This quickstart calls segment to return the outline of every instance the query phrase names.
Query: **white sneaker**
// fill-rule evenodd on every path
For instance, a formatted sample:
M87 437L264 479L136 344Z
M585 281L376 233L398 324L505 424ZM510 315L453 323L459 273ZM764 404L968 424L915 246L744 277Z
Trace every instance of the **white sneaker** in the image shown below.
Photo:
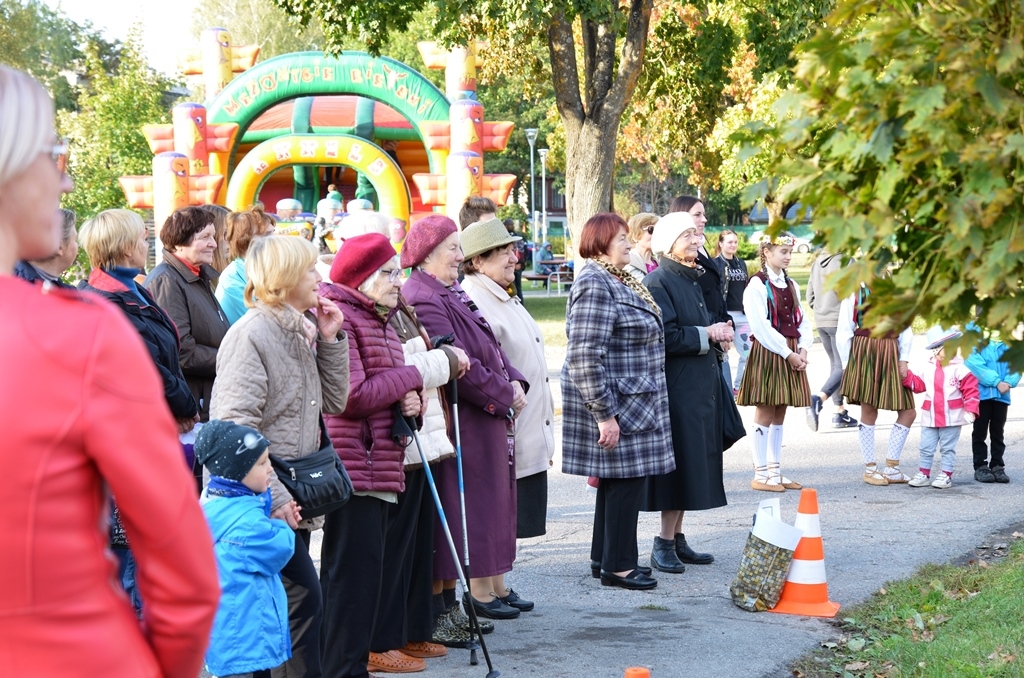
M919 471L909 482L908 485L911 487L923 487L932 484L932 479L927 475Z
M931 482L931 487L939 489L946 489L950 488L952 484L952 480L951 476L943 472L939 472L935 480Z

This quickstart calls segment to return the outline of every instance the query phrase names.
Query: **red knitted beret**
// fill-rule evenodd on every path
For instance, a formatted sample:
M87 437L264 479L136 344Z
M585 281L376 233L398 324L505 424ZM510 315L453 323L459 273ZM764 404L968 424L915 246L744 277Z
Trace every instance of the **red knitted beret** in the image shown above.
M330 270L330 278L332 282L345 285L351 288L357 288L386 263L396 256L396 251L386 236L373 232L346 239L338 250Z

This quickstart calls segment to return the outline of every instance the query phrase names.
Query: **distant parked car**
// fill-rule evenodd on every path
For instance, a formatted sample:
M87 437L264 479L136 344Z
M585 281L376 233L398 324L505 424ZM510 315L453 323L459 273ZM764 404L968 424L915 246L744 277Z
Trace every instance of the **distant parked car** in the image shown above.
M796 243L793 249L794 252L799 253L808 253L812 251L813 247L810 238L795 237ZM759 244L764 232L759 230L751 233L748 240L752 243Z

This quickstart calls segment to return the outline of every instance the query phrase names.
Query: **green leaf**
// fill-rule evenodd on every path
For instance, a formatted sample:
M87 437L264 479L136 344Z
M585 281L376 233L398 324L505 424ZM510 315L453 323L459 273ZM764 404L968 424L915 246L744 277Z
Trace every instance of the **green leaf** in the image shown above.
M1007 94L1006 90L1002 87L991 73L983 72L978 75L975 79L975 86L987 104L997 115L1001 116L1006 112L1008 107Z
M1024 55L1024 48L1019 41L1007 39L1003 42L1001 50L996 62L996 70L1000 75L1008 72Z

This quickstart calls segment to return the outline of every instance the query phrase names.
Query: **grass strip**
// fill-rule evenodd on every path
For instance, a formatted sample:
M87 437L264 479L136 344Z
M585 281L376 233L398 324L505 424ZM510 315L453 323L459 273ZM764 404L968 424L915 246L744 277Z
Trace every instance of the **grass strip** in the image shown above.
M1024 535L1015 531L1012 544L996 544L994 554L1007 553L990 561L977 558L964 565L925 565L910 579L888 583L863 604L851 608L837 625L842 633L796 663L791 674L799 678L890 678L911 676L925 678L972 677L1004 677L1024 675L1024 615L1022 603L1024 578Z

